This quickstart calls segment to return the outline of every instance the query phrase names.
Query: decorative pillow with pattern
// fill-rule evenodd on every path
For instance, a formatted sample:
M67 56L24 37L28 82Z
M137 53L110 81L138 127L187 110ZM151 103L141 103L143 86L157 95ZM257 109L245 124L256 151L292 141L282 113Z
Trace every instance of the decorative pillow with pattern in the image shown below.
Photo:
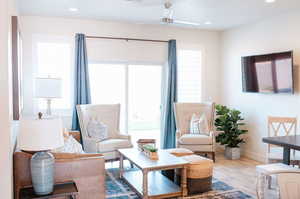
M199 118L195 115L197 114L193 114L190 121L190 134L199 134L199 130L198 126Z
M205 114L204 113L199 116L201 117L199 117L195 114L193 114L191 119L190 126L190 133L193 134L200 134L209 135L209 131L208 122Z
M67 137L64 142L64 146L56 149L52 150L53 153L77 153L81 154L85 153L82 148L82 146L71 134L69 137L68 135L68 139Z
M101 122L96 119L90 119L87 126L87 132L89 136L90 137L98 141L102 141L108 138L108 130L107 125Z

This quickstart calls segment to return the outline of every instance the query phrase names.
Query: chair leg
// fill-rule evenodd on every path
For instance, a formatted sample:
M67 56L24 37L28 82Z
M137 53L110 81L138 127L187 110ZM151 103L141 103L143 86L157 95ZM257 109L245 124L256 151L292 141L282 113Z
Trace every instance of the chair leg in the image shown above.
M215 161L215 152L212 152L212 159L214 163Z
M256 194L258 199L264 199L265 193L264 187L265 185L265 178L266 176L264 174L260 173L259 172L256 178Z
M268 189L271 189L272 187L272 176L270 175L267 176Z

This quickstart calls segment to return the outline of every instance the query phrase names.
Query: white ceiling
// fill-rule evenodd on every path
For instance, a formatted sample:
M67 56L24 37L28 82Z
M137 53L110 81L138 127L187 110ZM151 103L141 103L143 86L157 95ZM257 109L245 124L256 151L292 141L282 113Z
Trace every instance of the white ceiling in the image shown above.
M109 20L126 21L138 23L153 24L159 24L163 11L163 4L165 0L18 0L18 4L21 15L55 16L83 18ZM300 9L300 0L277 0L273 3L266 3L265 0L173 0L174 6L174 19L195 22L202 24L197 28L214 29L226 29L253 22L266 18L295 11ZM70 12L68 8L78 8L78 12ZM207 25L203 24L208 20L213 24Z

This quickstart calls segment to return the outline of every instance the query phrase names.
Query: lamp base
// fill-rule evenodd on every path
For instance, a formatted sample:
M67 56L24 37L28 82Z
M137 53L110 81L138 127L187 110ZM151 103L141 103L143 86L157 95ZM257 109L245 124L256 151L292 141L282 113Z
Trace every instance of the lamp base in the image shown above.
M47 112L46 110L47 115L51 116L52 112L51 111L51 99L47 99Z
M54 157L51 153L44 151L40 152L38 152L33 155L31 159L31 170L32 182L34 190L37 196L38 195L45 195L49 194L53 192L54 180Z

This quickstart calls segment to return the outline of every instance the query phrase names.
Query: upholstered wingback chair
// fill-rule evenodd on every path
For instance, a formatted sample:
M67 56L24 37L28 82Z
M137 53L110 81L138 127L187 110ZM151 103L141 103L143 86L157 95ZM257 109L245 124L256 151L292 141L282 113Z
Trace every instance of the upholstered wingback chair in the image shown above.
M118 149L134 147L131 142L131 137L128 135L124 135L120 134L119 128L120 114L120 104L110 104L106 105L77 105L77 110L82 136L83 147L85 152L90 153L103 153L105 160L115 160L119 158ZM108 127L108 138L102 141L98 141L98 140L90 137L87 130L88 125L89 121L94 118L96 118Z
M206 103L175 103L175 114L177 131L176 134L176 139L177 147L182 148L186 148L191 150L197 153L211 154L214 161L215 161L215 131L214 126L215 104L213 103L210 102ZM209 131L207 135L205 134L190 134L190 122L193 114L199 116L204 113L205 114L208 122L208 127Z

